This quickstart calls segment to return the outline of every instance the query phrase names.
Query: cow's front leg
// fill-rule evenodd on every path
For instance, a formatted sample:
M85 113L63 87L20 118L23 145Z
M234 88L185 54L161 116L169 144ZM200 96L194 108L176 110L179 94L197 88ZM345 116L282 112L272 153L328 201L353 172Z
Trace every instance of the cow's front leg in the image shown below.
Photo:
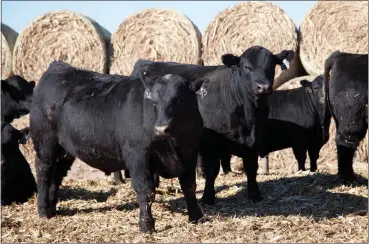
M131 161L130 173L133 187L136 192L140 210L139 223L138 221L140 232L151 232L155 231L155 221L152 215L151 208L153 203L155 199L155 183L154 178L149 166L149 163L146 161L144 156L139 158ZM140 154L144 155L144 151Z
M179 178L180 184L186 200L189 217L189 221L197 223L196 222L203 217L203 213L195 194L196 192L196 172L195 167L194 169L188 170L185 174L180 177Z
M261 201L263 199L260 194L256 178L257 177L258 163L258 154L254 152L248 152L243 158L243 162L244 170L247 176L248 188L247 194L250 199L255 202Z

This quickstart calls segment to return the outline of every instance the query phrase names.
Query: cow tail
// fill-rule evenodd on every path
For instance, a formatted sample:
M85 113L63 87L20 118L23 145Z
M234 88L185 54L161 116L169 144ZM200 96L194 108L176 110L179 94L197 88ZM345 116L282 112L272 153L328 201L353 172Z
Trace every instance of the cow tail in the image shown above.
M331 78L330 71L331 71L335 61L335 56L341 52L337 51L336 51L329 56L325 62L324 69L323 80L324 100L323 115L326 116L327 111L325 110L329 109L330 114L332 115L336 123L337 123L336 119L333 114L332 111L332 109L330 105L329 92L329 87ZM323 122L322 126L323 136L323 141L324 143L325 135L325 125ZM328 130L330 129L328 128L327 128Z

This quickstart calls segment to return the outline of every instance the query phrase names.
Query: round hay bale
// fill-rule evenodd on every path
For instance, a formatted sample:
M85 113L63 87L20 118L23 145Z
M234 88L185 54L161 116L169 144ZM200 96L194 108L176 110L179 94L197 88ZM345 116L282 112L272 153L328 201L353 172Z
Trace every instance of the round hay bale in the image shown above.
M300 42L300 55L301 61L305 69L308 73L314 75L324 73L324 65L325 61L332 52L338 50L343 52L356 53L368 53L368 1L318 1L314 6L307 14L301 23L300 28L301 41Z
M63 61L79 68L83 68L102 73L107 73L108 69L108 46L110 42L110 33L93 20L76 12L70 11L62 10L44 14L31 22L29 26L24 29L18 38L14 50L14 56L13 63L14 73L20 75L28 80L33 80L37 82L52 61L57 60Z
M290 63L290 68L283 72L279 66L276 67L275 84L275 88L286 81L301 74L301 65L298 56L298 34L295 25L282 9L268 2L243 2L219 13L208 26L203 37L203 53L202 58L205 65L221 65L221 55L228 53L236 55L240 55L248 48L255 45L259 45L265 47L275 54L280 52L285 49L291 49L295 51L295 57Z
M176 11L166 9L152 8L134 14L126 18L120 25L112 36L112 52L110 74L117 74L128 75L132 72L134 64L138 59L146 59L154 61L168 61L193 64L200 64L201 52L201 34L197 27L184 15Z
M9 77L13 74L12 63L13 55L13 51L16 40L19 34L10 27L5 24L1 23L1 41L2 45L1 50L1 79L6 79Z

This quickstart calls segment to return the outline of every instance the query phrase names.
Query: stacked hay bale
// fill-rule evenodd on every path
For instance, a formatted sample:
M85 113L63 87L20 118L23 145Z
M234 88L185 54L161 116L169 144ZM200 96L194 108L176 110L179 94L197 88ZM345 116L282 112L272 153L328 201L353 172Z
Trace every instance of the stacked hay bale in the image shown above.
M1 45L2 43L1 52L1 79L6 79L13 74L12 62L13 56L13 51L16 40L18 36L18 33L11 28L5 24L1 23Z
M15 45L13 63L14 73L20 75L28 80L33 80L37 82L52 61L57 60L64 61L74 66L91 70L103 73L107 73L108 69L108 48L110 41L110 33L93 20L76 12L63 10L44 14L31 22L29 26L25 28L19 36Z
M14 73L22 76L27 80L33 80L37 82L52 61L57 60L64 61L74 66L91 70L103 73L107 73L108 69L108 51L110 43L110 33L93 20L76 12L63 10L47 13L39 17L30 23L20 34L14 47L13 64ZM34 162L35 153L32 144L32 139L25 145L21 145L21 149L28 162ZM26 127L29 123L29 115L28 115L14 121L13 125L19 129Z
M197 27L185 16L177 11L162 9L152 8L132 15L126 18L112 36L112 47L113 51L111 61L110 74L117 74L128 75L132 72L134 64L138 59L146 59L154 61L168 61L195 64L200 64L201 52L201 34Z
M255 45L259 45L265 47L274 53L278 53L285 49L293 49L296 53L295 57L290 64L290 69L282 72L279 66L276 67L276 71L275 88L292 78L297 76L302 75L303 71L298 56L298 35L295 24L285 13L282 9L268 2L243 2L219 13L208 26L203 37L203 53L202 58L205 65L217 65L221 64L221 55L229 53L240 55L248 48Z
M305 69L309 74L314 75L322 74L324 71L324 62L332 52L339 50L352 53L368 53L368 1L319 1L307 14L301 23L300 28L301 39L300 44L300 55L301 61Z

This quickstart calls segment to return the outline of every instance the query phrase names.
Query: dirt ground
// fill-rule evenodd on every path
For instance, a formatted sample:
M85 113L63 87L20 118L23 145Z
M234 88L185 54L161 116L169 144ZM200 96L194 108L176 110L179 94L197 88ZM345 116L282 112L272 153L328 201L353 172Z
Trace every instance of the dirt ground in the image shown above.
M162 180L153 207L153 214L156 221L156 232L150 235L139 233L137 224L139 212L135 194L130 185L130 181L123 185L112 185L112 176L106 176L102 173L87 166L82 162L75 162L68 176L64 180L59 194L58 215L51 219L40 219L37 214L36 195L25 204L2 207L2 242L91 242L167 242L279 242L351 242L368 243L368 186L367 182L368 166L367 162L354 162L354 168L359 177L358 183L348 186L342 185L335 175L337 166L335 162L318 162L319 172L314 174L307 172L293 172L297 164L292 160L283 164L270 162L270 175L258 175L259 186L264 199L261 203L253 203L246 198L245 176L232 174L218 176L216 183L217 199L215 206L202 205L203 210L209 221L198 224L189 224L186 206L181 190L177 192L170 186L170 180ZM201 197L204 186L204 180L200 178L197 181L197 198ZM179 187L178 180L174 180L174 187ZM233 162L232 167L238 163Z
M263 199L260 203L253 203L246 198L246 176L231 173L227 175L219 175L216 181L217 200L214 206L201 205L208 221L197 224L188 223L187 209L178 181L174 179L174 189L169 180L162 180L156 195L156 201L153 205L153 214L156 221L156 232L152 234L143 234L138 231L138 221L139 211L135 193L132 189L130 181L122 185L113 185L113 178L76 160L62 184L59 194L58 215L51 219L40 219L37 214L36 195L26 203L2 207L1 226L1 241L6 243L23 242L108 242L112 243L123 242L234 242L259 242L263 243L278 242L305 242L310 243L314 242L335 243L341 242L368 243L368 162L355 158L354 169L358 176L358 181L351 185L345 185L336 177L337 165L336 160L318 159L318 173L296 172L297 164L292 156L289 160L283 160L274 155L270 160L270 175L264 175L260 173L257 178ZM34 154L31 141L26 145L22 145L21 149L34 172ZM197 178L197 199L201 198L204 187L204 179ZM234 157L231 166L236 169L241 161ZM20 120L14 125L18 128L23 128L27 123ZM285 156L286 152L279 151ZM309 170L308 159L306 165Z

